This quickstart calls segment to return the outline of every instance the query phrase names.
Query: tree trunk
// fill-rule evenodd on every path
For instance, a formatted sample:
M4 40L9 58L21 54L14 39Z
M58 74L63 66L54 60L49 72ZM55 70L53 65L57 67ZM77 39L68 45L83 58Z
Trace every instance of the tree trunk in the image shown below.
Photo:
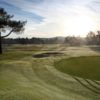
M0 54L2 54L2 43L1 32L0 33Z

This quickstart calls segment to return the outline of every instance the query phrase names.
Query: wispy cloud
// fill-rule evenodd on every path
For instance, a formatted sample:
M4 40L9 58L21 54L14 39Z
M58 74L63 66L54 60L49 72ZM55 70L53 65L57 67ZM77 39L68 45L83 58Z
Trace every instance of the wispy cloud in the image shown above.
M96 24L95 29L96 29L98 25L99 27L98 22L100 22L100 21L98 17L100 12L99 0L0 0L0 6L4 7L8 11L16 16L15 18L17 19L21 19L28 20L28 24L26 26L26 30L24 36L32 37L33 36L43 36L47 37L52 35L53 36L58 36L56 35L63 36L68 34L66 33L70 31L67 31L67 27L70 27L67 25L67 21L77 17L84 16L91 18L97 25ZM65 28L64 24L66 21L66 30L65 32ZM73 35L75 33L69 33L68 36L69 34ZM77 35L81 34L82 33L77 33ZM83 34L84 36L84 33Z

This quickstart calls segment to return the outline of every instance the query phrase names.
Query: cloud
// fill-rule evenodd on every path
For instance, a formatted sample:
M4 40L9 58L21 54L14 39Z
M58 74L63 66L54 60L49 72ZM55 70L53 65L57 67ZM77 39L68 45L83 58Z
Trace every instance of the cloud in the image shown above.
M85 15L91 18L98 23L97 21L99 21L98 15L99 14L95 12L95 9L98 13L100 11L99 8L100 8L98 3L97 3L99 0L66 0L0 0L7 4L11 5L16 8L15 13L16 11L17 17L15 17L21 19L25 18L28 19L28 24L26 26L26 30L24 36L47 36L45 37L52 35L52 36L59 35L67 35L64 32L64 28L65 28L62 24L66 22L67 25L67 21L67 20L71 20L72 17L76 17ZM19 11L16 9L20 9L20 11Z
M98 13L100 16L100 1L98 0L94 0L96 1L93 1L89 4L88 5L89 8L96 13Z

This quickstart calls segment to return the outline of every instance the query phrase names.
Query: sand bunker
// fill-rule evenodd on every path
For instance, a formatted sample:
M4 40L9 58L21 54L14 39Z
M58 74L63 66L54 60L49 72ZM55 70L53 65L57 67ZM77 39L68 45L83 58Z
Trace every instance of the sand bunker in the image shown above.
M64 54L60 52L45 52L47 53L43 53L35 54L32 56L35 58L41 58L53 56L58 56Z

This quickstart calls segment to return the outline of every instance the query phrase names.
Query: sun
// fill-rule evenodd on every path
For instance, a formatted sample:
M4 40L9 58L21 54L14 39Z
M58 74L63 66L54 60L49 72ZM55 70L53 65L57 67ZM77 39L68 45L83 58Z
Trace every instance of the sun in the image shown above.
M87 16L80 16L76 17L70 17L72 18L65 20L67 21L64 21L63 25L64 33L66 33L70 35L80 36L84 36L90 31L95 30L95 27L96 25L93 19Z

